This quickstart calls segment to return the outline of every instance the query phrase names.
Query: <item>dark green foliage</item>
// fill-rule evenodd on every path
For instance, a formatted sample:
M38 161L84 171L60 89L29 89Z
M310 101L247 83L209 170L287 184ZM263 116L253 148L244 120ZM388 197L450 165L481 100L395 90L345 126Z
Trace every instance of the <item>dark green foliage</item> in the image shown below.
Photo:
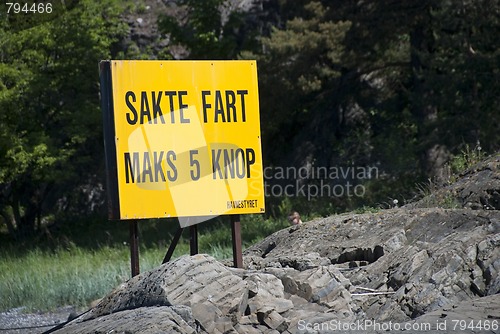
M412 185L425 179L437 177L444 161L454 154L459 154L464 145L480 142L489 154L499 149L499 49L494 37L499 31L499 4L494 1L470 1L457 5L453 2L371 1L367 2L307 1L303 2L281 1L279 10L293 7L293 15L280 13L286 20L273 29L268 37L262 38L264 52L254 54L260 60L261 102L265 159L266 163L302 166L312 162L320 166L356 165L361 166L376 165L384 177L365 184L370 191L364 198L325 199L323 206L333 202L335 207L348 209L363 204L374 205L393 197L411 197Z
M161 30L170 35L173 44L179 44L189 48L189 59L232 59L237 56L238 49L237 40L238 34L243 28L241 26L242 22L238 13L231 12L226 7L228 4L223 0L206 0L202 1L192 0L182 0L178 2L182 9L176 16L161 15L159 21L159 26ZM179 23L179 15L181 18Z
M440 140L447 146L456 148L461 144L467 143L472 144L479 140L483 149L490 153L498 148L500 115L500 51L496 36L500 32L499 1L484 0L486 1L466 1L458 4L444 1L438 6L432 9L431 14L434 39L434 49L432 53L423 56L428 56L429 69L428 73L430 90L434 91L434 103L438 111L438 115L435 126L439 129ZM453 127L446 126L453 123Z
M500 150L500 53L497 40L500 31L499 4L496 0L438 1L329 1L291 0L265 1L248 11L237 11L233 4L222 0L178 0L169 15L159 15L159 29L174 45L183 47L192 59L258 59L261 126L265 166L378 167L377 179L357 180L368 191L361 197L320 196L315 198L268 196L268 215L283 216L291 209L324 215L365 205L374 207L393 198L412 198L414 185L438 176L440 167L467 148L481 146L483 155ZM49 15L1 15L0 31L0 219L13 235L33 233L42 222L91 212L103 208L104 171L101 119L98 92L98 60L116 57L148 59L160 49L162 58L172 58L163 45L140 46L133 40L126 40L127 25L120 16L134 6L114 0L54 1L54 12ZM322 180L307 179L300 182L317 186ZM134 5L145 11L147 2Z
M119 10L114 1L79 1L63 7L54 8L54 15L48 20L42 15L38 15L40 21L31 21L29 26L20 23L10 15L1 22L1 51L2 63L0 70L0 211L12 234L33 234L36 222L39 226L47 214L82 209L87 212L91 194L102 181L103 160L101 114L99 107L97 62L101 59L109 58L111 46L126 31L118 19Z

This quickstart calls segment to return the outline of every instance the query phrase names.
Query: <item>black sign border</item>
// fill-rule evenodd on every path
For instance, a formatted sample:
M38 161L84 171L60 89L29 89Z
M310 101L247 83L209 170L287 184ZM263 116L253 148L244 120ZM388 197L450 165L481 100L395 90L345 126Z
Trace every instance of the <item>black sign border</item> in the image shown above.
M114 110L111 68L111 61L107 60L99 63L100 86L101 98L101 105L103 121L104 142L106 169L107 190L108 212L108 220L121 220L120 211L118 184L117 163L115 134Z

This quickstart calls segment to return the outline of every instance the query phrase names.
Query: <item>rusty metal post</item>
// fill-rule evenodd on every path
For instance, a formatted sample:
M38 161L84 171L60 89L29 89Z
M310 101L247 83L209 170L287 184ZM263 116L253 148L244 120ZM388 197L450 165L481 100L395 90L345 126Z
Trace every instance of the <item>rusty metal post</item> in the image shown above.
M180 238L184 229L180 227L176 232L167 252L162 262L162 264L169 262L172 256L176 246L177 245Z
M232 235L233 256L234 268L243 268L242 247L241 231L240 218L240 214L235 214L230 216L231 221Z
M137 220L131 220L129 223L130 244L131 262L131 272L132 278L140 273L139 264L138 232L138 224Z
M190 228L190 255L192 256L198 254L198 240L197 225L191 225Z

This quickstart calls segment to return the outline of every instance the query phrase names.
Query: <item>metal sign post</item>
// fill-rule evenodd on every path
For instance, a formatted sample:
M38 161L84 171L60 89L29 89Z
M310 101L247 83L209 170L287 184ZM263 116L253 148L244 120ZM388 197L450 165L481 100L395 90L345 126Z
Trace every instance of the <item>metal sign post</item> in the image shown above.
M240 219L240 215L236 214L230 216L231 222L232 235L233 257L234 268L243 268L242 248L241 231Z
M138 230L138 224L137 220L131 220L129 223L130 244L131 264L131 272L132 278L140 273L139 260L139 250L138 243L139 245Z
M190 255L194 255L198 254L198 240L197 229L197 225L194 225L190 226Z
M176 246L181 236L184 229L181 226L176 232L172 241L164 258L162 262L162 264L169 262L172 256Z
M232 237L233 261L235 268L243 268L242 249L241 228L240 219L240 215L231 215L230 218ZM170 261L176 246L181 236L184 229L179 227L172 241L162 262L162 264ZM190 255L195 255L199 253L198 245L197 232L197 225L191 225L190 228Z

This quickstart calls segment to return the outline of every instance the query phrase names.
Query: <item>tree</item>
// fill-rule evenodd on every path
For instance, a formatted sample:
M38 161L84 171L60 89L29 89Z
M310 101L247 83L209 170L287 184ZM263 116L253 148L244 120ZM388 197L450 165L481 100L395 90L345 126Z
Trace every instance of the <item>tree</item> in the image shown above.
M188 49L189 54L188 59L235 59L242 46L237 44L242 38L238 39L238 34L244 29L240 14L228 7L228 3L224 0L206 0L202 1L192 0L181 0L178 4L182 7L176 15L160 15L158 24L161 31L169 35L172 43L184 46Z
M417 74L426 78L425 89L431 93L429 103L435 107L435 114L432 120L428 122L427 137L429 145L440 144L453 152L463 149L465 144L475 145L478 141L487 152L493 152L499 148L500 134L498 130L500 119L500 78L499 61L500 51L495 35L500 30L499 5L498 1L484 0L471 0L458 3L442 1L429 10L429 29L432 33L433 44L431 49L419 50L418 56L426 66Z
M344 50L343 39L350 26L348 21L333 21L329 16L330 8L314 1L304 5L299 15L286 21L283 29L273 28L269 37L262 37L263 54L258 55L261 77L261 90L263 129L263 136L270 154L268 158L271 162L272 157L285 160L286 156L280 156L278 152L288 154L292 152L301 157L292 163L303 163L307 160L316 159L318 163L329 164L330 154L323 155L325 149L340 136L345 119L342 114L347 101L342 93L343 89L342 85L344 66L340 63ZM301 151L308 152L305 157Z
M79 1L56 3L50 20L42 15L31 16L30 24L19 25L20 19L13 14L2 18L0 51L2 60L0 72L0 212L12 235L22 236L33 233L44 217L62 211L76 209L79 200L89 201L91 195L84 193L84 189L96 189L102 181L103 170L102 131L98 91L98 60L110 58L111 47L126 30L119 20L120 9L113 0L99 2L83 0Z
M349 59L358 66L378 66L386 70L371 73L387 84L380 86L385 89L395 87L392 91L400 102L398 108L408 116L401 125L412 130L414 143L410 152L420 163L415 170L415 174L419 174L426 178L435 177L450 154L458 154L465 144L485 143L489 152L497 150L499 146L498 131L492 129L491 124L498 124L498 90L498 48L492 39L499 27L498 11L499 6L497 1L474 0L458 3L444 0L435 2L427 1L414 2L406 1L372 1L346 9L353 27L347 35ZM376 116L386 114L378 105L375 111ZM388 138L381 141L389 144L395 141ZM389 121L381 119L387 125L398 125ZM397 115L396 109L386 115ZM382 123L374 119L371 123L375 125ZM391 126L391 132L397 129ZM393 58L399 52L399 57Z
M261 85L261 112L263 120L263 137L267 163L303 166L313 163L326 167L339 164L376 165L387 178L376 182L380 200L394 194L407 197L415 183L437 176L451 154L459 154L464 145L479 142L491 153L500 147L498 127L499 101L498 43L492 40L499 29L497 1L471 0L458 5L449 1L376 1L354 2L330 1L282 1L279 8L276 23L269 36L262 39L263 52L258 54Z

